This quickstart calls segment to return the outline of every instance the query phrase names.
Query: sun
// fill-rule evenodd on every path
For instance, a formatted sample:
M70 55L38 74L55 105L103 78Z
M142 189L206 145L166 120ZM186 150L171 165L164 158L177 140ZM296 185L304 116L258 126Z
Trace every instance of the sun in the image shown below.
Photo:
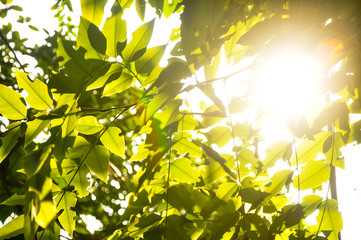
M305 114L308 109L313 105L320 87L321 72L322 68L319 60L307 52L297 49L274 52L273 56L264 59L255 65L252 71L253 78L250 84L251 98L254 103L264 109L273 114L279 115Z

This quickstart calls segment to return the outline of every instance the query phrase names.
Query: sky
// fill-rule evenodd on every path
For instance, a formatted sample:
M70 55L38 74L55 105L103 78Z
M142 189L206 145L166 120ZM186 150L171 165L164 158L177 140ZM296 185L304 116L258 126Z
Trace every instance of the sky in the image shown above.
M361 176L360 172L361 166L361 147L349 145L343 151L345 159L346 170L337 169L337 178L339 205L343 218L344 224L342 234L343 239L353 239L358 235L359 221L355 221L355 216L361 216L361 186ZM30 23L39 28L39 32L34 31L22 24L16 23L18 15L12 13L5 19L0 19L0 24L4 24L10 21L13 25L14 29L20 31L21 36L29 38L27 44L32 45L45 43L46 33L41 29L44 28L51 32L58 25L57 20L53 17L56 11L50 11L50 7L56 1L46 0L14 0L13 3L21 6L24 11L19 13L25 17L29 15L32 19ZM179 25L179 21L175 18L172 20L173 24L166 24L168 21L164 19L158 21L162 26L155 29L153 34L156 38L153 37L150 44L153 46L163 44L167 41L174 25ZM131 38L131 32L141 25L142 23L134 12L128 11L124 14L126 19L131 19L132 24L128 30L128 37ZM71 13L75 26L79 22L80 6L80 0L78 1L72 1L75 13ZM149 8L146 14L146 21L151 20L154 15ZM29 61L25 56L19 59L24 62ZM108 14L111 3L106 6Z

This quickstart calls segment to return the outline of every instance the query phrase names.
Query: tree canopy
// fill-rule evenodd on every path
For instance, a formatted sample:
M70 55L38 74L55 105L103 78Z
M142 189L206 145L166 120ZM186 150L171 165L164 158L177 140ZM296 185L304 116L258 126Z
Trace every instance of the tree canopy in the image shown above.
M350 114L360 114L361 14L361 3L357 0L338 1L334 0L171 0L80 0L82 12L78 26L73 26L64 9L72 11L72 0L56 0L53 7L60 27L53 34L32 26L30 17L20 16L18 22L36 31L45 31L48 35L45 45L27 46L27 40L9 24L0 27L0 222L8 222L0 228L0 239L58 239L63 236L79 239L285 239L339 239L343 224L338 207L335 174L335 168L345 168L341 148L348 144L361 142L361 120L350 123ZM271 119L287 127L292 140L268 140L261 127ZM167 43L150 47L153 30L161 27L159 19L175 25ZM306 69L297 70L278 60L281 55L296 56L296 52L311 56L306 62ZM0 17L5 18L9 12L22 10L16 0L1 0ZM134 8L143 25L130 33L132 21L123 16ZM312 99L306 100L297 83L291 82L291 78L300 78L301 83L309 81L307 92L312 92ZM302 102L311 101L302 113L291 99L295 94ZM103 225L98 229L91 229L87 218L97 219ZM279 80L287 72L286 81L273 82L270 72L279 67L275 78ZM317 65L317 78L301 74L312 68ZM289 113L278 110L277 105L291 103ZM170 20L171 16L180 16L180 26ZM146 21L149 8L154 12L154 19ZM35 60L38 74L30 62ZM273 103L279 94L280 102ZM110 3L110 13L105 10ZM18 59L33 59L27 62Z

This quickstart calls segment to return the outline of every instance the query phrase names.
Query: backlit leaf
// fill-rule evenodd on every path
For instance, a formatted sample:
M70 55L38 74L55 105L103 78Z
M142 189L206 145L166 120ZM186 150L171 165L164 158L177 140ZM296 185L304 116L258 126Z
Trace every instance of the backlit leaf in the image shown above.
M56 215L56 208L52 200L45 200L47 201L42 201L40 204L40 208L35 219L35 220L41 227L45 228L52 222Z
M299 179L300 177L300 190L303 190L317 187L329 179L330 175L330 167L328 163L327 162L319 161L310 161L301 169ZM296 175L293 180L293 186L298 189L298 178Z
M106 54L112 57L116 57L116 56L121 54L121 52L117 52L117 45L118 43L122 43L126 41L127 34L126 21L121 18L122 14L120 13L116 13L118 14L113 15L105 21L102 31L107 41L107 47Z
M213 128L210 131L205 134L208 140L208 144L216 144L220 147L222 147L227 144L230 140L232 135L231 132L231 131L228 127L222 126L217 126Z
M106 73L98 78L87 87L87 91L99 88L104 86L109 79L119 78L121 74L123 69L123 65L118 63L113 63L110 67Z
M279 141L271 144L270 148L266 150L266 157L263 161L263 169L267 169L274 166L276 162L280 159L287 160L289 160L292 153L292 143L284 141Z
M328 237L327 239L332 240L337 240L338 238L338 233L343 227L343 223L342 219L341 214L338 210L338 204L336 200L332 199L326 199L319 207L319 213L317 217L316 217L318 224L321 224L320 229L322 231L332 231L332 232Z
M82 16L83 17L87 19L91 22L95 24L97 26L99 26L102 20L104 13L104 9L105 5L107 2L107 0L81 0L81 4Z
M13 148L16 144L18 141L18 139L21 135L21 127L19 126L8 131L5 137L0 138L1 142L0 151L0 163L3 161Z
M98 51L94 47L94 46L98 46L97 40L98 42L99 39L96 39L96 35L102 35L102 37L104 37L97 27L92 23L86 19L82 17L81 16L77 38L77 45L83 47L86 51L85 55L85 59L97 59L102 60L105 52L106 44L106 39L104 38L100 39L99 47L100 46L98 50L100 50L102 51ZM104 42L105 44L105 49L104 46Z
M53 103L53 101L48 92L48 88L46 84L42 82L38 79L33 80L35 81L30 81L27 74L18 70L15 70L15 73L16 77L19 87L23 89L28 93L28 97L25 98L28 104L32 107L39 110L46 110L51 108Z
M89 193L88 187L90 186L90 182L88 181L87 176L86 176L89 172L88 168L83 164L84 165L81 165L79 170L78 172L75 176L72 182L76 191L78 192L77 196L80 198L82 198L88 195ZM70 180L74 173L73 172L69 175L69 180Z
M292 176L293 175L293 171L291 170L281 170L275 173L275 174L271 179L272 184L264 190L268 193L272 196L273 196L279 193L283 188Z
M146 49L152 35L154 23L154 19L144 24L135 31L134 31L132 35L133 37L129 44L128 43L122 53L123 58L126 63L132 62L133 61L140 57L136 54L143 50L145 53L144 49Z
M141 20L144 21L145 11L146 6L145 1L146 0L135 0L135 5L137 13Z
M330 132L324 131L314 136L314 140L308 140L310 139L305 140L298 146L297 150L298 164L300 165L309 161L315 160L317 156L318 153L322 153L323 149L323 145L325 141L331 134ZM296 164L296 154L293 154L291 161L291 163L294 167Z
M12 220L8 223L0 228L0 239L8 239L19 235L23 233L24 233L24 215L21 215Z
M45 120L35 119L35 120L28 122L28 125L27 130L25 134L25 141L24 145L26 146L33 140L49 125L50 121L51 120Z
M158 46L151 48L147 49L147 50L144 55L139 58L135 63L135 66L138 73L142 74L146 74L151 72L159 63L164 53L166 45L161 45L163 46Z
M125 136L121 135L121 131L119 128L115 127L109 127L103 134L100 138L101 141L106 148L113 153L123 158L125 158L125 144L124 137Z
M103 92L102 97L107 96L113 95L113 94L122 92L127 89L131 86L133 80L133 76L127 73L123 72L119 78L111 82L106 85Z
M89 135L94 134L98 132L103 129L103 125L99 123L95 117L93 116L86 116L78 119L77 120L75 124L75 130L81 133Z
M25 195L19 195L16 193L13 195L12 196L1 203L3 205L13 206L20 205L24 205L25 201Z
M99 145L95 145L90 152L87 157L85 161L85 163L92 172L100 179L106 183L108 178L109 164L109 153L107 149L103 146Z
M172 148L176 150L179 153L177 154L183 155L187 153L189 154L189 156L197 157L201 157L202 156L202 152L199 146L198 146L192 142L187 139L183 138L175 143Z
M103 55L105 54L107 46L106 38L105 37L102 33L94 24L90 24L87 33L88 33L88 37L91 45L96 51Z
M25 104L21 101L21 97L18 93L11 89L1 84L0 85L0 111L1 115L2 115L9 119L14 120L26 119L27 112L27 108Z
M62 193L58 195L55 199L55 202L57 206L57 212L61 211L59 210L65 210L59 215L58 219L63 228L68 232L71 237L72 237L75 226L75 220L74 218L76 215L75 211L71 210L71 208L75 207L77 200L75 193L71 192L65 192L65 194L63 198L61 199L62 194ZM61 200L60 202L59 203L60 198Z
M197 169L191 166L191 161L185 158L179 158L181 159L177 159L171 163L170 170L170 176L177 181L182 182L193 182L193 183L197 182L198 178L200 175Z

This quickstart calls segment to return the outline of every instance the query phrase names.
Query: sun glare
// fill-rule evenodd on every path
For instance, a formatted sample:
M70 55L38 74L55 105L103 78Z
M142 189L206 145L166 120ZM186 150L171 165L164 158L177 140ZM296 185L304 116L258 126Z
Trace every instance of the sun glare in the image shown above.
M291 115L295 113L300 114L304 114L312 104L316 97L316 93L321 73L321 68L319 62L314 58L300 51L288 51L290 52L275 53L273 57L268 59L257 68L255 73L256 81L255 89L253 99L257 105L267 109L276 114L287 115Z

